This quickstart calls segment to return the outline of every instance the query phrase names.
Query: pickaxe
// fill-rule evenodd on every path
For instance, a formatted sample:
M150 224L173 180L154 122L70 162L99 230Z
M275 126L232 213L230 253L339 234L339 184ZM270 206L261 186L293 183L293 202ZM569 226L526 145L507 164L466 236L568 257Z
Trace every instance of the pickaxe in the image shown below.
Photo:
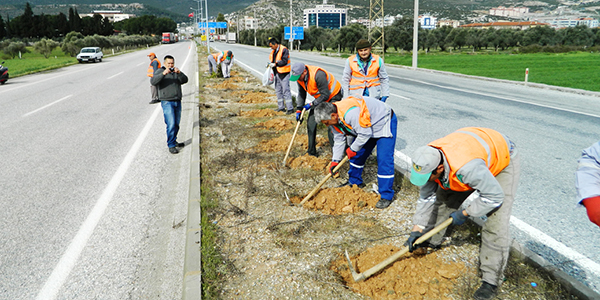
M363 281L384 268L393 263L403 255L409 251L409 247L406 246L398 252L389 257L383 261L362 273L356 273L346 249L345 254L347 259L350 271L351 271L352 277L355 282ZM450 218L445 221L428 232L416 240L412 245L417 245L422 243L427 240L440 231L445 228L452 224L453 219Z

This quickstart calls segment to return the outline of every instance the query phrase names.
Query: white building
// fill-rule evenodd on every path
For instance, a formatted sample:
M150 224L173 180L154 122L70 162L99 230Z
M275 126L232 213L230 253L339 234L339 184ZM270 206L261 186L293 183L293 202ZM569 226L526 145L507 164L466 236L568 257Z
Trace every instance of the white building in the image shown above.
M252 17L246 16L244 16L243 24L243 29L257 29L258 27L258 20Z
M432 16L426 15L421 15L423 16L419 16L419 22L420 24L422 29L435 29L437 21L437 18Z
M327 5L327 0L323 0L323 5L317 5L316 8L308 9L304 9L303 16L303 27L307 28L311 26L317 26L325 28L335 29L339 29L343 26L347 25L347 10L345 9L335 8L335 5Z
M527 7L510 7L498 6L500 7L490 9L489 12L490 15L506 17L519 18L525 16L523 15L529 13L529 8Z
M436 27L450 26L451 27L455 28L460 26L460 21L456 20L450 20L444 19L446 20L439 20L436 25Z
M102 16L103 18L107 17L110 22L112 23L135 17L135 15L133 14L125 14L120 11L110 11L96 10L89 14L80 14L80 18L87 17L93 17L94 14L98 14Z
M563 18L551 20L550 23L552 27L557 28L575 27L579 25L584 25L590 28L595 28L599 26L599 23L597 19L586 17L580 17L578 18Z

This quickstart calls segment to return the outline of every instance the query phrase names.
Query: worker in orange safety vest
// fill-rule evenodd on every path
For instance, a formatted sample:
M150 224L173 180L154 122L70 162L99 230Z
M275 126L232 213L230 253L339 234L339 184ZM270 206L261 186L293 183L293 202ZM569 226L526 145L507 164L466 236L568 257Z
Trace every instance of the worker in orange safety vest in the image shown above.
M278 107L276 111L286 112L286 114L291 114L294 112L290 87L290 73L291 69L290 54L288 48L280 44L276 38L269 38L269 45L272 51L270 52L268 67L273 68L274 78L274 84L277 97L277 101Z
M332 74L319 67L305 64L300 62L296 62L292 65L290 81L297 81L298 87L298 95L296 101L297 110L296 113L296 120L302 123L301 113L304 108L308 114L307 123L308 147L307 154L314 156L318 156L316 148L316 135L317 125L312 108L323 102L329 102L333 103L343 99L343 94L340 83L335 78ZM331 146L333 146L333 134L328 128L328 135ZM307 99L307 94L313 96L314 100Z
M342 87L345 96L367 96L378 99L385 103L389 96L389 77L387 73L382 59L377 55L371 54L371 44L368 40L360 39L356 44L357 54L349 57L346 62L342 78Z
M150 59L150 63L147 72L147 76L151 78L152 78L157 69L161 68L161 64L159 60L156 57L155 53L151 52L151 53L147 55ZM152 96L151 100L148 104L153 104L161 102L158 99L158 90L156 86L152 85L151 86L151 96Z
M406 244L411 252L420 247L439 247L443 240L445 229L422 244L414 245L415 241L425 233L451 217L454 225L461 225L470 217L477 218L483 223L481 233L481 245L479 259L479 265L482 276L482 284L472 297L479 300L494 299L498 292L498 287L502 282L503 274L509 255L511 240L509 231L511 211L520 175L520 159L514 143L506 136L492 129L467 126L417 149L412 157L411 183L420 187L420 194L413 220L413 229Z

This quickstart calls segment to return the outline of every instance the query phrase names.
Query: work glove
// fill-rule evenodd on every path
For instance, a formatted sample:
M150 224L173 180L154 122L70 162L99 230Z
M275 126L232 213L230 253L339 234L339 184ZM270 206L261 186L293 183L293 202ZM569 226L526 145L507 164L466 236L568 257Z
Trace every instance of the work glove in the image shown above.
M421 244L413 245L416 240L421 237L424 233L416 231L412 231L407 241L406 241L404 245L409 247L409 252L411 253L415 250L421 247Z
M275 67L275 63L270 63L266 66L269 68L271 68Z
M387 100L389 96L383 96L383 98L382 96L380 100L385 103Z
M469 217L464 215L462 210L458 210L458 211L453 212L450 216L453 220L452 224L455 225L462 225L468 218Z
M308 103L310 104L306 104L303 108L307 111L311 109L312 107L312 103Z
M357 153L353 151L349 146L346 150L346 153L349 159L350 159L355 156L357 155Z
M296 113L296 118L297 122L298 122L302 123L303 119L301 117L302 112L301 110L297 110Z
M340 163L332 161L328 166L329 172L331 174L334 176L338 175L339 171L334 173L333 172L334 168L339 165L338 164Z

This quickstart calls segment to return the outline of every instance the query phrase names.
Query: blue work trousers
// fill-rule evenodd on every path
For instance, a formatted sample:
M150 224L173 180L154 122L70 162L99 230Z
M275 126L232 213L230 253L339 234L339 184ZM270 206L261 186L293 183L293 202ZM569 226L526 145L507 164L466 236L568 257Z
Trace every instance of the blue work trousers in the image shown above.
M349 179L349 183L359 185L363 183L362 174L366 160L370 155L374 147L377 146L377 157L378 169L377 173L378 181L378 189L382 199L393 200L394 194L393 186L394 180L394 156L397 127L397 117L392 113L390 129L393 136L385 138L370 138L367 142L357 153L357 155L350 159Z
M161 105L163 110L164 120L166 125L167 143L169 148L176 147L177 145L177 134L178 134L182 108L181 101L161 101Z

